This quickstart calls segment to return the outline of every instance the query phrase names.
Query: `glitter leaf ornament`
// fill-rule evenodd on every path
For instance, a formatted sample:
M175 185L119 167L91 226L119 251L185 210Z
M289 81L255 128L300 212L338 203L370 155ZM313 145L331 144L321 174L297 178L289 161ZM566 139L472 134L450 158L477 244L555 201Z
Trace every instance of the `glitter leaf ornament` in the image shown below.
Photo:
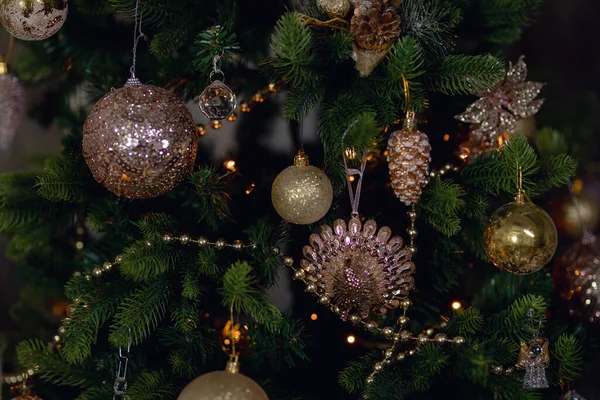
M32 41L47 39L57 33L64 23L68 13L68 0L30 0L26 1L18 0L0 0L0 21L7 31L18 39Z
M405 119L403 129L395 131L390 135L387 148L388 154L387 158L391 180L391 184L395 194L404 204L409 205L417 203L421 195L423 187L427 184L427 180L429 169L431 147L427 135L417 130L414 115L409 113L409 116Z
M528 344L521 342L519 357L517 364L518 367L525 370L523 385L524 388L536 389L547 388L549 387L546 375L545 370L550 364L549 342L541 338L535 338L530 340Z
M24 108L24 88L18 79L8 72L8 65L0 59L0 150L5 150L12 144L16 131L19 126L22 119Z
M303 252L304 257L300 263L303 279L308 283L307 290L312 291L320 298L320 302L331 304L333 310L344 320L356 316L361 320L367 319L370 313L385 314L388 309L398 308L402 299L406 298L414 286L413 274L416 266L410 261L410 253L403 245L402 237L392 236L391 228L384 226L377 230L377 223L372 220L366 221L363 226L358 216L353 216L348 223L341 219L336 220L333 227L327 225L321 226L321 233L311 235L309 239L310 245L304 247Z
M96 103L85 123L83 131L83 154L86 162L96 180L116 195L134 199L152 198L168 192L186 178L193 168L197 150L197 138L194 120L189 110L171 93L161 88L150 85L143 85L136 79L130 79L125 87L110 92Z
M543 99L536 99L544 85L543 83L527 81L527 66L522 55L516 64L509 64L509 68L505 79L495 87L477 94L480 98L467 108L465 112L454 117L459 121L476 125L472 132L473 138L489 146L506 132L510 135L517 133L517 121L534 115L538 112L544 101Z

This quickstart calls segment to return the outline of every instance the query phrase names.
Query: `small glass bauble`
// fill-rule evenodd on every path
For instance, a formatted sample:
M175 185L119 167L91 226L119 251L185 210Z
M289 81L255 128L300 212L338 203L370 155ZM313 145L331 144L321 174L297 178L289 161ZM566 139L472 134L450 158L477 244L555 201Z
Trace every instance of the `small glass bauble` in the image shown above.
M218 79L209 85L202 93L199 98L199 107L200 109L206 117L212 120L220 120L228 118L234 111L237 107L236 96L230 88Z
M27 1L15 0L2 0L0 3L0 21L7 31L18 39L31 41L47 39L56 33L61 28L65 21L68 13L68 0L31 0Z
M228 371L215 371L202 375L194 380L184 388L177 399L183 400L269 400L267 395L261 387L256 382L244 375L238 372L232 372Z
M86 162L96 180L118 196L138 199L155 197L166 193L183 181L192 170L196 156L198 139L193 118L189 110L172 94L158 86L135 84L112 91L96 103L85 123L83 130L83 154Z
M584 323L600 323L600 241L588 232L581 240L570 247L559 257L553 271L553 275L556 291L567 303L569 313Z
M557 230L550 216L542 209L531 203L522 201L515 201L507 204L498 209L492 216L484 234L484 243L487 254L491 261L501 270L517 275L531 274L541 269L553 258L557 245Z
M326 174L318 168L309 165L308 158L302 151L294 158L294 164L284 170L276 177L272 187L272 201L275 209L284 220L296 224L311 224L323 218L330 208L333 200L333 189L330 181Z

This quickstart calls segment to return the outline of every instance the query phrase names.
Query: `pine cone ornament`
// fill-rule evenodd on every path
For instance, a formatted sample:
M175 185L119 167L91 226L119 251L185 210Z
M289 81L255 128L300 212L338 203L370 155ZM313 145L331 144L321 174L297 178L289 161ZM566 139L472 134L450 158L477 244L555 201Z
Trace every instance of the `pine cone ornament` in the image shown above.
M390 136L388 143L388 154L387 158L390 172L391 184L395 194L404 204L409 205L417 203L421 195L423 187L426 185L429 171L429 164L431 160L430 154L431 148L427 135L421 132L416 129L416 123L415 118L411 117L406 119L402 130L394 131Z
M400 18L396 13L394 8L390 6L383 0L356 0L355 5L354 14L351 20L350 30L355 39L355 43L353 49L352 57L356 62L356 67L361 76L368 76L379 63L383 60L389 49L396 41L400 32Z
M350 30L360 48L368 50L373 50L378 52L386 50L395 42L399 35L400 31L400 19L393 8L389 6L382 0L363 0L357 2L351 22Z

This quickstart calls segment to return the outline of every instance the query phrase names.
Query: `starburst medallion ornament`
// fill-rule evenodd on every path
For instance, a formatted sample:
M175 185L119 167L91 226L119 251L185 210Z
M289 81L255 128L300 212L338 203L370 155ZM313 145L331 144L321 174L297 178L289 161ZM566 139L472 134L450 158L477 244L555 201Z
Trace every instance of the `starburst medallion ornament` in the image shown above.
M509 67L506 77L495 87L478 94L479 99L472 104L461 114L454 116L458 120L465 123L474 124L471 134L473 140L478 141L486 147L491 147L494 141L506 133L510 135L514 134L517 128L517 121L535 115L543 104L544 99L536 99L545 83L527 81L527 66L522 55L516 64L509 63Z

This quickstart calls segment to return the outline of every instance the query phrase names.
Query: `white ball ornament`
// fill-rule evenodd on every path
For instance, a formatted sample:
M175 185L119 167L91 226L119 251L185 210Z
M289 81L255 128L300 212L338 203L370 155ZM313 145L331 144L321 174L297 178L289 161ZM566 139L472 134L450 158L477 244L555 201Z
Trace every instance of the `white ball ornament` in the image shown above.
M61 28L65 21L68 13L68 0L2 0L0 3L0 21L7 31L15 37L22 40L33 41L46 39L54 35Z

